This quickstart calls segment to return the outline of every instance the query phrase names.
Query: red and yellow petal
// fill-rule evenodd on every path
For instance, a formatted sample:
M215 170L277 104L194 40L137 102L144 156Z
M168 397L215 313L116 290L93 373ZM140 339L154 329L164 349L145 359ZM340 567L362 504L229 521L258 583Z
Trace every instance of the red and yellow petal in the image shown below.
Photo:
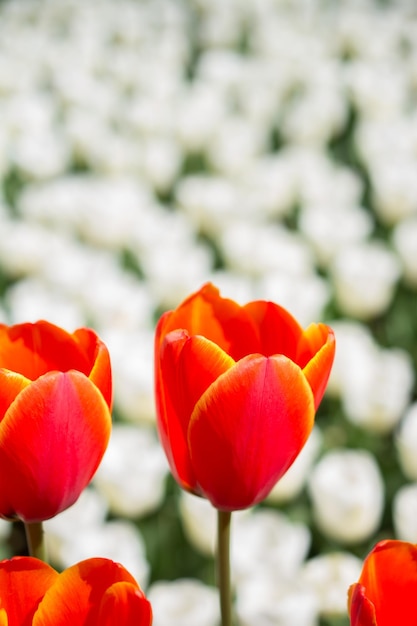
M0 369L0 423L3 418L10 405L21 391L31 383L31 381L23 376L5 369Z
M12 626L31 626L34 613L40 601L48 589L58 577L58 573L51 567L42 561L31 557L15 557L11 560L0 561L0 603L3 613L1 624Z
M178 363L176 386L178 393L178 409L184 417L184 432L186 437L191 416L197 402L205 391L224 373L236 364L233 358L228 355L216 344L202 336L192 336L185 343L182 349Z
M158 421L161 431L161 438L169 452L168 456L175 475L187 490L196 490L196 482L191 463L187 440L188 426L195 404L208 387L223 373L236 362L215 344L204 337L198 336L189 337L185 331L177 330L167 334L161 348L160 361L160 371L158 375L157 393L159 410L158 415L163 412Z
M417 591L417 545L397 540L386 540L378 543L365 559L362 572L358 582L364 587L366 596L375 608L376 619L378 626L391 626L396 623L402 626L415 626L417 622L415 606L415 599Z
M310 386L299 367L282 355L267 358L261 355L251 355L243 359L221 376L210 386L197 403L191 418L188 441L195 474L203 493L217 509L234 510L250 507L264 499L274 485L296 458L310 434L314 421L314 401Z
M204 285L201 289L190 296L174 310L165 315L161 320L157 332L161 339L170 331L178 329L185 329L189 335L202 335L214 343L236 360L251 353L260 351L258 333L253 321L244 308L232 300L221 297L217 288L209 283Z
M296 363L297 349L298 343L303 331L301 327L288 311L282 307L271 302L263 301L256 301L246 304L244 308L253 320L259 332L260 343L257 351L266 356L270 356L276 354L281 354L286 356Z
M366 589L361 585L357 583L348 588L348 610L350 618L350 626L378 626L377 623L375 613L375 608L371 601L366 596Z
M309 343L310 347L309 351L303 350L304 357L300 360L304 362L308 355L309 359L303 369L303 371L312 389L315 400L315 408L317 409L321 401L325 391L333 363L335 354L335 339L333 331L327 326L323 324L311 325L305 332L299 345L305 346Z
M26 522L46 520L74 503L91 479L101 460L107 446L111 425L111 419L109 409L101 393L84 374L76 371L53 372L41 377L23 389L9 407L0 425L0 515L7 517L17 516Z
M186 439L183 426L184 420L177 410L177 398L178 390L176 386L176 373L178 369L178 361L183 347L189 336L183 329L169 333L170 341L164 342L162 346L156 343L155 348L155 395L158 433L174 477L184 489L191 491L195 489L196 483L190 460Z
M92 558L81 562L65 570L55 579L54 583L46 592L33 619L33 626L95 626L101 622L97 620L104 594L114 583L125 582L138 588L136 581L122 566L110 560L101 558ZM124 626L124 622L116 619L114 623ZM137 623L141 626L141 622L138 615ZM128 599L127 593L124 599Z
M90 368L88 372L84 372L102 393L104 398L110 409L112 406L113 394L111 365L109 351L93 330L86 328L80 328L75 331L73 336L83 353Z
M34 323L27 323L10 326L0 325L0 367L19 373L32 381L51 370L66 371L70 369L76 369L88 375L91 367L71 334L60 328L46 321L41 321Z
M121 626L151 626L152 622L152 609L150 603L136 584L125 582L117 582L107 589L102 599L98 616L94 624L100 624L100 626L114 626L115 623Z

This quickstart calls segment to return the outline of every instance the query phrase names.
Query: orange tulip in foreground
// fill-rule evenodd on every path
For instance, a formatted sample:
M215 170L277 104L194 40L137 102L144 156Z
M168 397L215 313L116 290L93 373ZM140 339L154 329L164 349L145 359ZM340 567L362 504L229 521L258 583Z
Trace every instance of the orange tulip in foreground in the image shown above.
M230 511L246 508L261 501L294 461L304 445L313 427L315 412L324 393L334 357L335 344L333 332L324 324L313 324L304 331L286 310L271 302L257 301L241 306L231 300L222 298L214 285L206 284L174 310L165 313L157 324L155 343L155 376L158 431L174 477L184 489L205 497L219 510Z
M107 446L111 427L110 409L112 398L111 368L108 350L92 330L81 328L71 334L43 320L34 324L0 325L0 517L19 518L26 522L42 521L51 517L73 504L91 479L101 460Z
M417 545L397 540L386 540L378 543L365 559L361 575L358 582L351 586L349 590L349 610L351 626L417 626L417 609L415 600L417 593Z
M0 626L111 626L115 624L119 626L150 626L152 622L152 607L133 577L119 564L107 559L99 558L91 558L74 565L60 574L44 562L31 557L16 557L0 562Z

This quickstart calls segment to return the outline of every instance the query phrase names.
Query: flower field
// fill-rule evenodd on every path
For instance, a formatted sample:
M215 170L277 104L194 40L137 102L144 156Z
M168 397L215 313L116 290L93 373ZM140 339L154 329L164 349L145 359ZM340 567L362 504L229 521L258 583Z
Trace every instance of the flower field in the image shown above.
M71 332L89 325L109 348L114 386L113 426L109 446L91 483L73 506L45 523L46 542L53 567L60 571L90 557L107 557L123 564L145 591L153 607L155 626L218 626L220 620L214 570L215 512L208 501L177 488L157 436L154 391L154 335L160 317L210 281L238 304L260 299L276 302L292 314L305 329L313 322L326 322L334 331L337 346L334 366L309 439L298 458L261 504L234 514L231 557L238 626L347 626L347 588L359 578L363 560L378 540L396 538L417 544L417 13L411 1L236 0L2 0L0 8L0 322L8 325L44 319ZM1 558L25 551L20 525L1 520Z

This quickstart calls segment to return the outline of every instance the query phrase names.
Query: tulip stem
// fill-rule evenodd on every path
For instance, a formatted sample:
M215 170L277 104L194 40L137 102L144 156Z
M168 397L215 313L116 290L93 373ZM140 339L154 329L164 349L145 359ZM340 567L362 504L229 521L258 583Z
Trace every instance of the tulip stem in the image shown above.
M218 510L218 519L217 556L217 580L220 596L221 626L232 626L232 605L230 571L230 538L231 512Z
M42 522L35 522L31 523L24 523L28 550L30 556L35 557L41 560L46 562L46 551L44 539L44 533L43 529Z

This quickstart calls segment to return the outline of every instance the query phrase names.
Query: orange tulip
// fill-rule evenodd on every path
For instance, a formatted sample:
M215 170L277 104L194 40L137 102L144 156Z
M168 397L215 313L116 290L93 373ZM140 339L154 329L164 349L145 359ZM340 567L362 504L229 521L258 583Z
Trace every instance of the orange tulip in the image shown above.
M94 474L107 447L111 425L112 386L110 360L107 348L92 330L81 328L71 334L43 320L34 324L0 325L0 517L19 518L26 522L42 521L57 514L75 502Z
M42 561L31 557L16 557L0 562L0 626L109 626L115 624L119 626L150 626L152 622L152 614L151 605L134 579L120 564L104 558L92 558L81 562L60 573Z
M304 331L286 310L272 302L258 301L241 306L231 300L222 298L214 285L206 284L174 310L164 313L157 326L155 341L155 375L157 418L159 434L174 477L182 488L209 499L217 509L229 511L246 508L261 501L294 461L304 445L313 427L315 412L324 393L334 357L335 344L333 332L324 324L313 324Z
M351 626L417 626L417 610L415 600L417 592L417 545L397 540L386 540L378 543L365 559L359 581L350 587L348 604Z

